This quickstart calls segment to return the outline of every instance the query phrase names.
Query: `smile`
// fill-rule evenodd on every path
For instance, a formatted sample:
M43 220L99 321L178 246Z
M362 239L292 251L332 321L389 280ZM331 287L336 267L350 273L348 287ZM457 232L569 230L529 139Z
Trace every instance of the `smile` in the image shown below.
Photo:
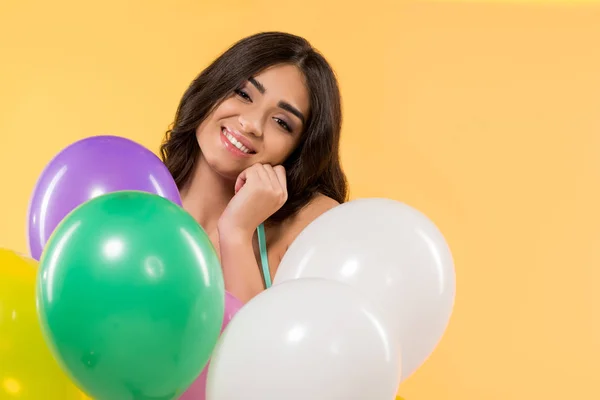
M235 135L224 126L221 131L224 142L229 145L230 149L238 151L242 154L246 155L250 155L255 154L255 150L251 149L245 145L239 140L234 136Z

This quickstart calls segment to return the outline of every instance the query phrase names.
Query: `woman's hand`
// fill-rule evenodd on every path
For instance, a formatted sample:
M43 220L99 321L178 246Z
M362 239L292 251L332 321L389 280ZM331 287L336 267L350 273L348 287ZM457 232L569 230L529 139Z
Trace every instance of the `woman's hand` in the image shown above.
M241 173L238 177L235 186L235 194L219 220L219 227L220 235L231 235L251 239L257 227L282 207L288 199L285 168L279 165L274 167L267 164L256 164Z

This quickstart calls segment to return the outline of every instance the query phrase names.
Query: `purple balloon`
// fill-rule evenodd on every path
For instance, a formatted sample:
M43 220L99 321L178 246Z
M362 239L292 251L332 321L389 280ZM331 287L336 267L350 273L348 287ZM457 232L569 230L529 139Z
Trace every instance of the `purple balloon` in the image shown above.
M204 369L201 374L179 399L180 400L205 400L206 396L206 383L208 370L210 362L210 360ZM236 313L243 307L243 303L228 292L225 293L225 311L221 333L223 332Z
M168 199L181 206L180 194L172 176L161 160L152 152L136 142L122 137L106 135L89 137L71 144L56 155L44 169L35 186L29 205L27 216L27 229L28 245L31 257L39 260L47 241L54 230L67 214L80 205L93 198L106 193L125 190L136 190L152 193Z

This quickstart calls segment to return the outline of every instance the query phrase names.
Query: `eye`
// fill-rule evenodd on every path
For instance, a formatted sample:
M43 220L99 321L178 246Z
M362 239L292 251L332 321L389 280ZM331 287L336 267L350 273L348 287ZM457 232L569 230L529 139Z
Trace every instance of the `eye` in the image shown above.
M252 102L252 100L248 94L244 91L241 89L236 89L235 92L237 95L247 101Z
M282 128L291 133L292 131L291 127L283 120L279 118L274 118L274 119Z

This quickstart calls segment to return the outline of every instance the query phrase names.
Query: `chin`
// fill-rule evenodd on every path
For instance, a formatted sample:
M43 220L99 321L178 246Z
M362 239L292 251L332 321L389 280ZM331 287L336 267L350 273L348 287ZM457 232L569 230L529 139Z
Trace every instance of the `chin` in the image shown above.
M211 170L224 179L227 180L235 181L241 172L242 172L248 167L236 163L230 162L222 157L218 157L214 158L206 157L206 160Z
M235 182L243 170L235 169L237 170L222 170L224 169L219 170L215 169L215 172L223 178L223 179Z
M211 170L218 175L227 180L235 181L241 172L249 166L248 161L250 160L244 160L245 162L239 162L243 160L237 160L231 158L224 149L220 148L222 146L211 146L212 143L203 143L199 139L200 152L204 161Z

